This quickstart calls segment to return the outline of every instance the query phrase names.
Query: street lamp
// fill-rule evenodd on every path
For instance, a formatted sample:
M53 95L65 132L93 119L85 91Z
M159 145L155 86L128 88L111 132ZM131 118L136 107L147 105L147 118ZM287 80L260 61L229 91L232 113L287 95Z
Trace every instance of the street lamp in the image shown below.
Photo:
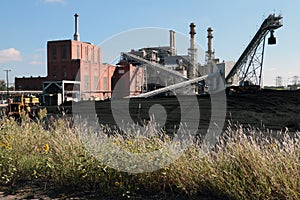
M8 69L3 70L6 72L6 76L7 90L7 99L9 96L9 86L8 73L12 70Z

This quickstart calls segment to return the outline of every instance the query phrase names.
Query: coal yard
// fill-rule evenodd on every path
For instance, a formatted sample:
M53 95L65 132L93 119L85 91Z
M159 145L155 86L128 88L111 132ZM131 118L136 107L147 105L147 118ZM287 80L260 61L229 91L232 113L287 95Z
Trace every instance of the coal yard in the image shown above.
M273 130L281 130L285 131L287 128L291 133L300 129L300 108L299 104L300 100L300 91L288 91L262 90L254 93L226 95L226 116L218 116L218 112L216 112L216 116L212 116L211 111L211 99L209 95L197 96L200 111L199 130L202 131L207 129L212 119L225 118L225 123L223 127L223 131L227 128L229 124L242 125L245 127L252 127L259 128L264 130L268 129ZM168 97L138 98L133 98L129 100L129 111L131 119L136 123L140 124L150 119L149 110L152 106L157 104L163 106L166 111L167 115L165 126L166 130L173 131L178 127L181 121L181 110L184 110L184 114L187 114L195 112L194 107L189 107L181 108L177 96L170 96ZM111 106L111 100L104 101L89 101L73 102L73 106L80 107L81 113L79 114L87 114L96 112L100 124L107 125L114 127L116 123L113 116ZM72 114L72 102L67 102L59 107L59 110L64 110L67 114ZM117 103L121 106L127 107L128 100L117 100ZM182 98L186 101L190 101L192 98L187 95ZM58 110L53 110L53 107L51 112L58 112ZM189 118L192 122L197 119Z

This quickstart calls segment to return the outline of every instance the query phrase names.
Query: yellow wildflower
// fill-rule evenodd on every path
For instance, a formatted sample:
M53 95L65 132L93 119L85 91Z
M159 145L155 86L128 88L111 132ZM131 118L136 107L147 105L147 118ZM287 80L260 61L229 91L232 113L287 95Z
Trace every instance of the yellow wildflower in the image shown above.
M46 143L43 148L46 153L48 153L49 149L49 145Z
M6 142L6 149L12 149L12 148L9 142Z
M0 141L0 147L5 145Z
M66 199L66 197L64 193L62 194L61 195L61 199Z
M36 163L36 167L37 167L42 163L38 161L37 161Z
M276 143L272 143L271 145L270 143L270 148L277 148L277 144Z
M35 170L33 170L33 175L36 175L37 173L37 171Z
M120 184L117 180L115 183L116 188L117 187L121 186L120 185Z

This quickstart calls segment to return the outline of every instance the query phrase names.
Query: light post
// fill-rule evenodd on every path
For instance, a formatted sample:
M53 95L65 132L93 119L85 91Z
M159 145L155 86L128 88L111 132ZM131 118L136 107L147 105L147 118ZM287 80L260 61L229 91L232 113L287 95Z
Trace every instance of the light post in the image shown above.
M7 99L9 96L9 84L8 73L12 70L8 69L3 70L6 72L6 80L7 86L6 84L7 89L6 87L7 91Z

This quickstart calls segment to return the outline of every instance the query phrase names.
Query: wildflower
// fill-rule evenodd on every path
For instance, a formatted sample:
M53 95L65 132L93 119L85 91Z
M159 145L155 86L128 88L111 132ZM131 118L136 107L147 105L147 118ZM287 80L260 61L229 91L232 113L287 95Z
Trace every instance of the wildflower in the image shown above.
M66 199L66 197L64 193L62 194L61 195L61 199Z
M117 180L115 183L116 188L117 187L121 186L120 185L120 184Z
M277 144L276 143L272 143L271 145L270 143L270 148L277 148Z
M38 161L37 161L36 163L36 167L37 167L42 163Z
M130 145L131 143L130 139L129 141L128 139L127 144Z
M49 149L49 145L46 143L43 148L46 154L47 152L48 154Z
M6 146L5 144L6 148L7 149L12 149L12 148L9 142L6 142Z
M35 170L33 170L33 174L34 176L37 175L37 171Z
M0 141L0 147L5 145Z

